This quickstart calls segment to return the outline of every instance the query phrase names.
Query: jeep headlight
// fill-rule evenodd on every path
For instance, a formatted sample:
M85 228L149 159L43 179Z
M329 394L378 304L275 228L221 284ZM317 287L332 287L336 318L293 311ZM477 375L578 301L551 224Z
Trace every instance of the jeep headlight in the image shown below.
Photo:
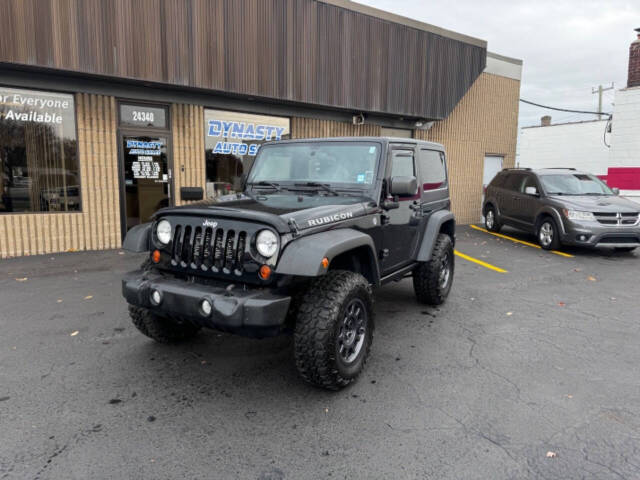
M595 221L595 217L593 213L584 211L570 210L564 209L563 211L565 215L569 220L584 221Z
M171 224L166 220L162 220L157 224L156 231L156 235L158 239L161 243L166 245L170 242L171 238Z
M278 239L276 235L270 230L265 229L260 231L257 235L256 240L256 247L259 254L267 258L269 258L276 254L278 247Z

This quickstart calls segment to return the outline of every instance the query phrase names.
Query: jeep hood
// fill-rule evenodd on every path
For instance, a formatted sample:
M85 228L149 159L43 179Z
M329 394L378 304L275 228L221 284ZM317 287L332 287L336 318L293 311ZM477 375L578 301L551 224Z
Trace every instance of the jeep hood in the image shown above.
M177 207L172 207L161 209L155 214L154 218L170 215L200 216L204 219L220 217L229 218L236 218L243 221L253 221L269 224L281 233L286 233L291 231L295 228L302 230L316 226L327 225L340 221L358 217L364 215L371 209L375 208L370 198L359 196L333 196L321 194L301 195L278 193L272 194L250 196L242 194L222 196L214 200L208 200Z
M631 201L619 196L595 195L565 196L560 196L554 195L549 197L568 208L583 211L611 213L624 212L640 212L640 204Z

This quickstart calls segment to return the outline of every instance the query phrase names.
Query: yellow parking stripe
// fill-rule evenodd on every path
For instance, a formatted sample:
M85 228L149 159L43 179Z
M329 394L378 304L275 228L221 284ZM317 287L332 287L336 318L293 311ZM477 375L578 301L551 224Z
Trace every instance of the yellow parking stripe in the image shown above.
M488 269L495 271L499 273L509 273L503 269L482 261L469 256L454 249L454 254L459 257L482 266Z
M531 247L541 249L539 245L535 244L512 237L502 234L494 232L491 232L483 228L479 227L475 225L470 225L470 227L476 230L480 231L505 239ZM573 258L575 256L560 251L552 250L551 253L561 256L569 258Z

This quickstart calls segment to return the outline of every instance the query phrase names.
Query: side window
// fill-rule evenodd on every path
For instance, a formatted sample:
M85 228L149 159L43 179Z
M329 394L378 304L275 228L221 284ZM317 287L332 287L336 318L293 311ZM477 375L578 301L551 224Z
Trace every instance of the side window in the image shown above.
M446 170L445 166L444 155L442 152L433 150L421 149L418 157L419 161L420 182L423 186L423 191L432 190L440 188L446 185Z
M507 190L519 192L521 190L524 179L524 175L520 174L511 174L507 176L504 186Z
M413 151L409 150L393 150L392 153L391 176L415 176L414 155Z

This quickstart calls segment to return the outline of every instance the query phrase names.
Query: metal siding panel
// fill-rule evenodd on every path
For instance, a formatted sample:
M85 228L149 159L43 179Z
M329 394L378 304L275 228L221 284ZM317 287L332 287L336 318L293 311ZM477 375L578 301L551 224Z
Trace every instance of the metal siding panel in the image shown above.
M359 111L388 113L426 118L445 118L484 67L486 50L464 42L313 0L112 0L7 0L0 8L4 15L0 15L0 61L11 62L207 89L217 89L239 94L277 99L312 105L322 105ZM368 81L378 88L368 88ZM422 49L427 43L429 54ZM375 78L384 73L384 80Z

